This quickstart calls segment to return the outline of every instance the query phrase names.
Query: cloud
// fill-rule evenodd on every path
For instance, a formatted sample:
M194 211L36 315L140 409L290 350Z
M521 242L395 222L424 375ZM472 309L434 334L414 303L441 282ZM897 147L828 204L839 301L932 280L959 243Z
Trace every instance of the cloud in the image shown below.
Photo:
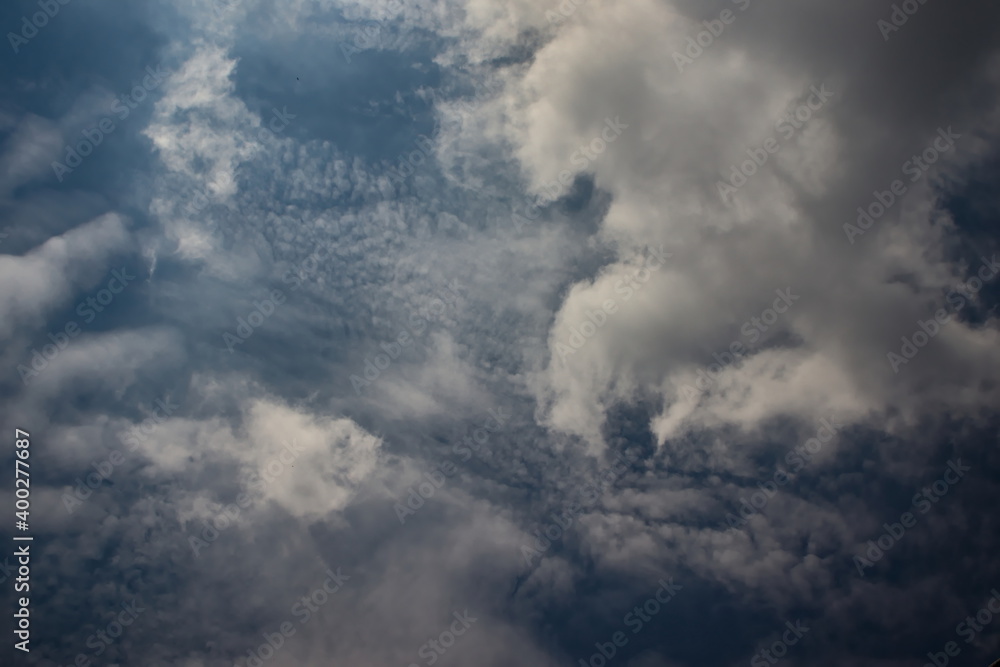
M113 254L127 247L126 221L120 215L108 214L50 239L22 256L0 255L0 281L3 285L0 292L0 335L9 336L15 331L14 326L37 326L42 316L65 304L75 289L92 287L104 272L104 264Z
M241 665L286 620L298 630L265 664L427 664L430 650L445 664L573 665L622 627L622 617L669 576L685 585L684 593L617 657L625 665L745 664L787 620L802 616L812 630L787 663L889 665L944 645L957 623L989 597L967 574L995 575L989 501L994 494L998 355L995 281L968 287L996 245L990 236L997 137L996 9L927 3L887 42L877 27L890 2L623 1L615 3L323 2L273 6L255 2L135 6L120 46L104 37L123 23L109 4L67 7L100 30L16 61L26 74L0 74L19 102L1 111L0 179L10 231L1 241L0 310L6 428L30 429L38 571L33 610L50 641L36 648L42 660L71 664L79 653L115 664ZM136 73L116 75L117 48L168 73L143 112L65 183L46 176L63 143ZM959 455L973 470L862 577L851 559ZM27 384L16 371L123 262L139 278ZM150 608L99 657L86 642L131 595ZM942 308L954 316L898 368L887 358ZM339 567L351 578L301 624L295 607ZM277 291L282 302L232 351L222 339ZM858 237L844 233L898 178L907 186ZM574 516L537 562L527 563L521 550L568 511ZM463 450L493 409L512 415L473 456ZM619 455L630 460L584 508L569 509ZM465 610L478 620L445 651L431 648ZM798 128L790 121L821 85L833 95ZM799 462L824 419L838 422L837 436ZM375 24L379 42L345 58L344 47ZM726 202L718 190L735 166L750 174ZM422 483L420 509L400 522L396 506ZM921 157L947 127L958 136L952 149ZM61 87L46 73L72 64L73 87ZM679 68L677 55L701 39L701 53ZM762 162L752 157L775 136L781 145ZM987 631L976 649L997 647Z

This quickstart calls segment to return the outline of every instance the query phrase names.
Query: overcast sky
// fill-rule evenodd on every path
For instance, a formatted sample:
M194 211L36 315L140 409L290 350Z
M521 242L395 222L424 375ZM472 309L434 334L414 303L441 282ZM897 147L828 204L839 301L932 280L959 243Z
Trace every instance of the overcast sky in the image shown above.
M11 0L0 15L0 397L5 475L0 505L15 512L15 428L30 433L30 530L3 523L4 664L217 667L611 666L652 667L985 665L1000 656L1000 532L995 511L1000 474L1000 242L1000 5L966 0L504 0L174 0ZM31 535L30 591L15 593L15 535ZM14 648L13 611L30 594L30 654Z

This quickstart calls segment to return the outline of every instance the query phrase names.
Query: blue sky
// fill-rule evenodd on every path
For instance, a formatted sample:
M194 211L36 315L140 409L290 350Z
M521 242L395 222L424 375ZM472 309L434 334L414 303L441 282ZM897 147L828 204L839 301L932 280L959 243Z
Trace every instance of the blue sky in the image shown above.
M998 9L962 3L912 3L894 19L891 1L788 2L653 0L488 3L481 0L114 3L96 0L18 2L0 8L0 362L3 430L31 433L31 653L6 645L12 665L309 665L625 665L640 667L798 665L890 667L940 660L986 665L1000 653L994 526L1000 369L997 316Z

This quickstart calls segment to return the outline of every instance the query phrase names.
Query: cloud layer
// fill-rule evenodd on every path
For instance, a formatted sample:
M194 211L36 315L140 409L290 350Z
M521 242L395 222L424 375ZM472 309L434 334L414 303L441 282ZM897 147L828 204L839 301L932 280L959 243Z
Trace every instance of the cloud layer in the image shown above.
M32 653L11 650L13 664L230 665L706 665L768 664L890 667L927 661L953 643L965 661L995 660L1000 636L983 614L998 578L990 503L996 489L1000 362L996 239L1000 9L973 3L631 0L546 3L320 1L271 4L242 2L64 6L14 51L0 78L0 327L4 429L31 433ZM38 5L19 1L0 11L0 21L18 35ZM85 151L71 172L52 166ZM679 585L667 605L656 594ZM114 625L126 608L135 622Z

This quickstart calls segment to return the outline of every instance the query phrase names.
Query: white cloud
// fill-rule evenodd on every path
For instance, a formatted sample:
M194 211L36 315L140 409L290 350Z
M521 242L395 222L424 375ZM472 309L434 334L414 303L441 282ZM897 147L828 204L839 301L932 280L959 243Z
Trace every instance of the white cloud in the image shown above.
M0 255L0 337L10 336L17 326L37 326L41 317L64 305L71 296L82 288L90 288L107 271L106 264L112 254L127 247L129 238L124 218L115 214L108 214L51 239L22 256Z

